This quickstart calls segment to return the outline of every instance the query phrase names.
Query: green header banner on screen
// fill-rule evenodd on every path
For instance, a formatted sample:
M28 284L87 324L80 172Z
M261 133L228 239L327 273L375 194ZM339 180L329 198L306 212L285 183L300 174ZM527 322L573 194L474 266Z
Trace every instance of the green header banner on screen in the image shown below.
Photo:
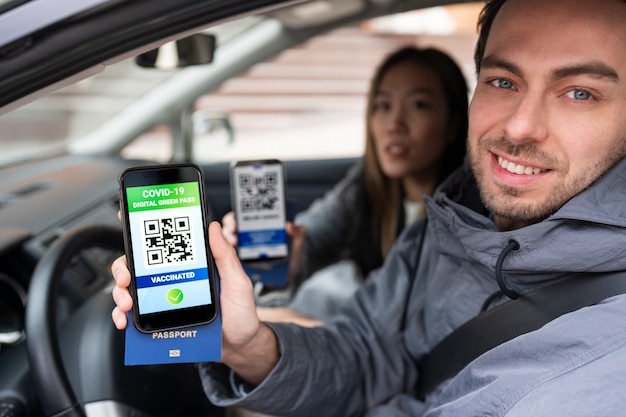
M127 188L128 211L133 212L151 210L158 210L170 208L179 208L200 205L199 187L197 182L184 182L186 183L162 184L150 186L134 187Z

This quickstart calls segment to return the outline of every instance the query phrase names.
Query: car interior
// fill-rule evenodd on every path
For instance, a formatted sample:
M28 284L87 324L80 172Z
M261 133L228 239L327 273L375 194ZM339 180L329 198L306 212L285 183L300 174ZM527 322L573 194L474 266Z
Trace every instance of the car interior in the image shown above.
M460 61L470 85L472 81L477 3L429 0L138 0L130 2L121 0L9 0L0 3L0 414L15 416L123 416L220 416L225 414L206 400L194 364L129 367L123 365L123 332L116 331L111 321L111 261L124 252L120 223L118 175L129 166L174 162L195 162L203 168L211 220L220 220L231 208L229 169L231 160L277 158L285 162L287 199L300 212L334 186L363 153L365 96L375 64L390 51L404 44L435 45L448 50ZM170 50L176 60L161 59Z

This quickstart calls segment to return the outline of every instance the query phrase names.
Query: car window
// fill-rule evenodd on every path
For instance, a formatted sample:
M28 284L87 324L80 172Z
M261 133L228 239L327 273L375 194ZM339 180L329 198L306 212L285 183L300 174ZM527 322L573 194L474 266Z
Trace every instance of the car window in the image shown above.
M455 22L474 21L479 7L471 4L436 8L379 18L328 32L258 62L242 72L228 68L219 70L220 62L209 64L208 69L160 70L139 68L132 58L108 66L104 72L36 101L0 118L0 163L38 154L64 151L69 142L71 152L119 154L124 158L165 162L189 158L199 163L257 158L306 159L355 157L363 154L365 125L363 120L367 90L376 65L386 54L403 45L436 46L452 54L464 69L468 81L473 80L472 47L477 36L473 27L461 27ZM218 52L236 43L239 38L271 20L251 17L241 21L237 20L206 30L218 36ZM202 71L211 72L211 68L227 81L205 93L193 91L199 95L189 105L176 97L185 87L177 87ZM181 118L186 118L190 128L181 133ZM163 104L159 91L168 97L169 103ZM241 50L238 60L252 53Z

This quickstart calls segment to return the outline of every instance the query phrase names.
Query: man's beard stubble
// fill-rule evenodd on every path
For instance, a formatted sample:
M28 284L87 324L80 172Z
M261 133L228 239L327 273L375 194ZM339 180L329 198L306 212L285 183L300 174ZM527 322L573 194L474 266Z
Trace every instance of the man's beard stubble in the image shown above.
M544 168L549 167L552 176L561 173L565 176L571 170L568 161L548 154L539 149L533 143L513 144L503 136L494 138L481 137L476 150L472 148L472 142L468 140L467 149L471 166L479 188L481 199L486 208L496 216L516 222L535 223L543 220L556 212L568 201L588 187L602 175L624 158L626 154L626 138L621 141L621 148L603 158L599 158L596 163L580 171L574 173L575 177L571 178L565 178L540 198L533 201L525 201L520 198L524 191L507 185L494 183L488 173L484 172L479 160L493 151L522 158Z

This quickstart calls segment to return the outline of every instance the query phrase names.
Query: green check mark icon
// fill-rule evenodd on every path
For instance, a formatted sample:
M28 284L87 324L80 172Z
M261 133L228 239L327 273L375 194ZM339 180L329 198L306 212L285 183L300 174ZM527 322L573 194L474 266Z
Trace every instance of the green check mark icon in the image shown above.
M183 298L183 293L180 289L176 288L175 288L168 291L167 296L168 302L171 304L178 304L182 302Z

